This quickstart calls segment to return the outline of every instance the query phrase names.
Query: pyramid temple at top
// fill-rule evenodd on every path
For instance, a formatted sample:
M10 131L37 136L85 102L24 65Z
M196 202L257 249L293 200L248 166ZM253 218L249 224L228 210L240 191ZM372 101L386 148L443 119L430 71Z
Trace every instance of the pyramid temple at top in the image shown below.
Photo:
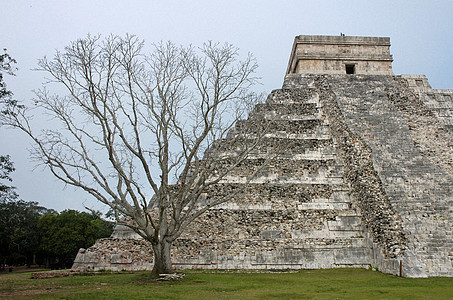
M390 39L385 37L319 36L301 36L295 38L282 89L272 91L265 102L256 106L248 119L237 123L230 136L236 135L257 124L268 124L269 131L258 146L241 165L234 169L216 190L208 192L207 197L218 197L239 183L260 163L260 159L275 148L284 149L284 153L273 159L235 199L211 209L188 228L172 247L172 260L175 267L181 269L305 269L351 267L372 267L388 273L411 277L453 276L453 90L433 90L424 75L393 75ZM117 226L111 238L98 240L92 247L80 250L72 268L81 270L140 270L152 268L152 253L150 245L124 226Z

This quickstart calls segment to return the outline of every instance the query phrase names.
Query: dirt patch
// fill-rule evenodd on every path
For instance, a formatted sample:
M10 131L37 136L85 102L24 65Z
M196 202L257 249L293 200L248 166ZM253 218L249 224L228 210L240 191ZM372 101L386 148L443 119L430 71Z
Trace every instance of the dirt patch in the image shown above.
M4 269L0 269L0 275L16 273L35 272L51 271L50 270L50 269L42 267L32 267L32 268L25 266L20 266L18 267L12 267L12 272L9 272L9 268Z
M56 291L62 288L60 287L52 287L54 288L40 289L18 290L17 290L10 292L0 292L0 297L7 297L26 296L39 295L44 294L48 294Z

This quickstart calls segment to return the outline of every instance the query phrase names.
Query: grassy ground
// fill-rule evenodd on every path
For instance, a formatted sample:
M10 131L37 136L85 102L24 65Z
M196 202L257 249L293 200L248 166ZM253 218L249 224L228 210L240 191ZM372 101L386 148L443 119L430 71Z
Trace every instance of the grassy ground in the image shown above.
M185 280L173 282L157 282L150 279L147 273L119 274L105 274L93 276L78 276L47 279L30 279L31 273L0 274L0 297L4 298L25 299L45 299L49 298L68 299L222 299L378 299L453 299L453 278L439 278L415 279L401 278L361 269L333 269L331 270L304 270L297 273L229 273L199 272L187 271Z

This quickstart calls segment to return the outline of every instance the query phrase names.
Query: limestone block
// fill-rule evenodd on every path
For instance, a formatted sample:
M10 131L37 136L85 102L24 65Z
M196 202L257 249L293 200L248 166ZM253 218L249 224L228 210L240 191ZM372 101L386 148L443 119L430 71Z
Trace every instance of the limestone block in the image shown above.
M262 230L260 234L261 238L264 239L278 239L283 237L283 235L282 231L270 230Z
M335 264L342 265L369 265L372 263L371 258L371 249L363 247L364 248L350 248L338 249L334 251Z
M334 231L332 230L339 231L343 231L360 230L361 222L361 217L357 216L337 216L336 220L334 221L328 221L328 224L329 230Z

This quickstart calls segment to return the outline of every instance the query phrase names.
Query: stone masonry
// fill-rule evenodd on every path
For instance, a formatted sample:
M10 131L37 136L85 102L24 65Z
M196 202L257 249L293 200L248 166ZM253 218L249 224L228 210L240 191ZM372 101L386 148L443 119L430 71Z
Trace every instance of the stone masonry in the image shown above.
M347 73L354 74L381 75L393 75L391 64L393 60L389 50L391 40L387 37L362 37L340 36L312 36L300 35L295 38L286 74L343 74Z
M453 165L453 90L433 90L424 76L394 76L391 70L390 40L385 38L298 36L295 41L283 87L270 93L265 103L257 105L248 119L237 123L230 136L253 132L253 126L264 123L269 129L265 137L244 163L236 167L222 183L206 192L205 199L241 190L234 200L211 209L191 225L175 243L172 249L173 264L180 269L299 269L357 267L374 267L388 273L404 275L409 277L453 276ZM152 251L150 245L124 226L117 226L111 238L98 240L94 246L80 250L73 267L80 270L144 270L152 268ZM280 149L279 155L272 158L248 185L244 185L244 178L262 165L275 149ZM227 158L232 152L227 139L218 146L218 154ZM303 60L312 61L314 56L318 62L314 64Z

